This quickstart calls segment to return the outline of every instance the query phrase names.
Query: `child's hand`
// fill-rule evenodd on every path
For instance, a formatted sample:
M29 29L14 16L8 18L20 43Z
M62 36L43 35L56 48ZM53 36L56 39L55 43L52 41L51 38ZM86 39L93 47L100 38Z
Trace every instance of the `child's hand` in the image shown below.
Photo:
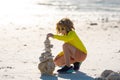
M52 39L54 35L52 33L48 33L47 36L47 38L52 37Z

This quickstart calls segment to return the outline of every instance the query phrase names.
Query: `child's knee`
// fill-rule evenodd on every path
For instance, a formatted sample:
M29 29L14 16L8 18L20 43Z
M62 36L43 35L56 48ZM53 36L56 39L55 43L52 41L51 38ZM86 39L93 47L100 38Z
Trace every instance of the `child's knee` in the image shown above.
M66 48L70 45L68 43L64 43L63 46L63 48Z

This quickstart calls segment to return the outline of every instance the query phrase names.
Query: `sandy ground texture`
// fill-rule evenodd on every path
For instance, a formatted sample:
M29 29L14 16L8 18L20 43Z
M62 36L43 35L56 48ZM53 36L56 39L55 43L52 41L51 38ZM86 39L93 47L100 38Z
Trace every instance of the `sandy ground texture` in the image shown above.
M100 75L104 70L109 69L115 71L120 71L120 40L120 13L116 13L110 12L106 13L100 12L76 12L59 12L53 11L55 12L49 12L43 11L41 14L41 9L39 12L39 7L37 6L31 7L31 5L24 6L24 4L23 3L24 9L23 8L23 7L12 8L18 11L12 12L15 10L11 11L6 11L2 10L0 14L0 80L92 80L96 77ZM85 60L81 66L80 70L78 72L71 74L61 74L54 76L42 76L41 78L41 75L38 69L39 57L44 50L44 42L47 33L56 33L55 29L56 23L59 20L64 17L67 17L71 19L74 23L75 28L78 35L81 39L85 45L88 51L88 55L86 60ZM62 44L63 42L50 38L51 42L54 46L52 49L52 53L55 57L62 49ZM56 67L55 72L56 74L56 70L60 67ZM2 7L5 6L4 4Z
M47 33L51 32L55 33L55 27L51 28L53 27L44 28L39 25L35 24L31 26L32 25L21 24L21 25L13 23L14 22L7 24L1 24L0 27L0 79L3 80L35 80L33 79L40 80L62 80L60 79L67 80L91 80L95 77L99 76L102 71L106 69L110 69L115 71L119 71L120 61L120 37L119 39L120 33L120 22L118 21L113 21L103 22L99 21L99 20L95 22L87 21L82 21L78 22L74 18L74 22L78 25L75 26L79 26L81 27L76 27L76 31L77 33L84 43L88 51L88 55L87 58L81 66L81 68L77 73L61 75L50 77L52 76L47 77L43 76L44 77L40 77L40 73L38 69L37 68L38 62L39 64L39 59L38 59L41 53L44 52L44 41ZM56 56L58 52L62 50L62 44L63 42L58 41L51 38L51 42L54 46L52 50L53 55ZM53 23L57 23L54 20ZM50 26L54 26L56 25L52 25ZM56 67L57 71L58 67Z

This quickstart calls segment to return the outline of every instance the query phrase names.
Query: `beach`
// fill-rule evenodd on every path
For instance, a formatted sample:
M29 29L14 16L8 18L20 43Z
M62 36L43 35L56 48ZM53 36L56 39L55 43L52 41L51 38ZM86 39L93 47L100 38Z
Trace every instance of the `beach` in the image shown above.
M2 2L0 2L1 6L0 7L1 11L0 16L0 80L92 80L96 77L100 76L101 73L105 70L112 70L118 72L120 72L120 67L119 69L120 63L120 43L120 15L119 8L115 7L110 10L106 11L94 11L96 10L90 11L81 11L77 10L79 6L74 6L77 4L68 3L66 7L64 5L60 5L58 6L59 1L54 0L50 0L49 4L44 1L40 0L34 0L36 1L28 0L20 0L22 1L16 0L12 0L10 1L6 0ZM65 17L70 18L74 23L75 30L78 35L83 42L86 47L88 54L86 60L83 62L79 71L73 74L69 74L50 76L46 76L48 77L42 76L42 78L39 69L38 71L39 58L42 52L44 52L44 39L45 41L47 33L52 33L56 34L56 23L61 19ZM63 42L50 38L51 44L53 44L52 53L54 57L62 50L62 46ZM56 66L54 73L56 73L56 71L59 67ZM71 6L72 8L74 10L71 10ZM67 8L63 10L62 8ZM54 4L51 2L54 1Z

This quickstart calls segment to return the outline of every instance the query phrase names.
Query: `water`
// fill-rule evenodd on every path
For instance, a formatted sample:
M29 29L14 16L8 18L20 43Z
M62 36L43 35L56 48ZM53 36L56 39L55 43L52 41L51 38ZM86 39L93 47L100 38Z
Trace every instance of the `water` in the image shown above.
M41 6L46 6L50 9L51 8L53 8L57 10L61 10L72 11L79 11L77 12L82 11L111 11L112 12L113 11L120 12L120 1L118 0L48 0L42 1L44 0L39 0L37 4Z
M91 13L92 11L92 15L95 15L94 14L94 12L98 12L96 13L103 12L101 13L105 12L114 13L118 15L120 12L120 1L118 0L0 0L0 24L21 24L30 25L35 24L41 26L49 26L54 25L56 24L52 22L56 22L56 20L64 17L68 17L73 19L74 20L78 19L80 20L89 19L87 18L93 19L93 16L91 16L91 14L88 14L89 12ZM84 15L85 14L87 15Z

